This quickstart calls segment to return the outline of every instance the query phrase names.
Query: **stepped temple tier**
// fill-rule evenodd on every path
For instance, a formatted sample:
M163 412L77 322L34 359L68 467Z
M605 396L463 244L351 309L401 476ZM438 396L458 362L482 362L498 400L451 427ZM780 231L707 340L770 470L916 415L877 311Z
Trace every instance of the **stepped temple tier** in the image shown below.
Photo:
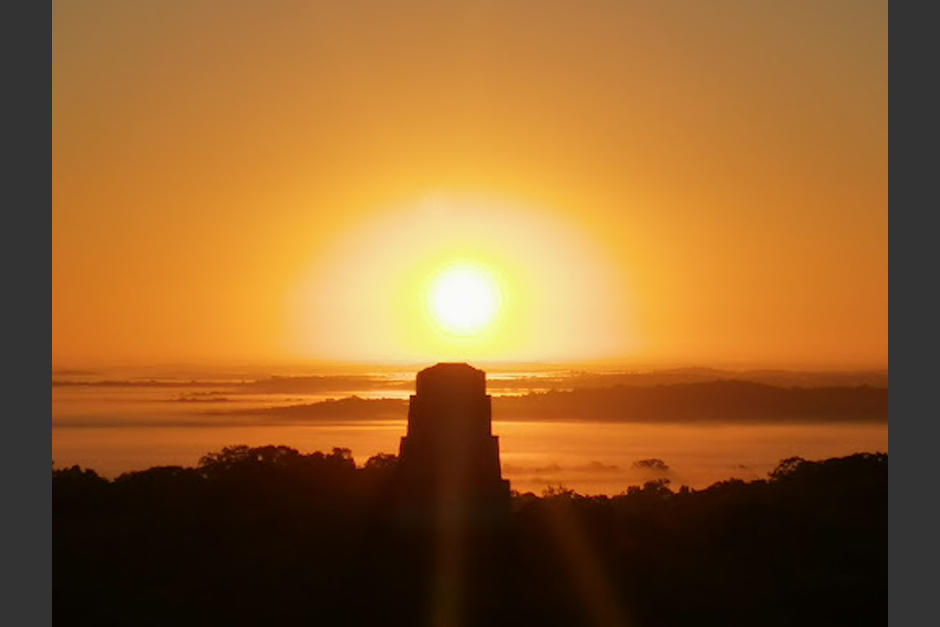
M416 380L416 393L410 397L407 435L400 440L400 468L402 481L412 496L438 499L503 499L509 497L509 482L501 478L498 437L491 433L491 397L486 394L485 372L463 363L441 363L418 372Z

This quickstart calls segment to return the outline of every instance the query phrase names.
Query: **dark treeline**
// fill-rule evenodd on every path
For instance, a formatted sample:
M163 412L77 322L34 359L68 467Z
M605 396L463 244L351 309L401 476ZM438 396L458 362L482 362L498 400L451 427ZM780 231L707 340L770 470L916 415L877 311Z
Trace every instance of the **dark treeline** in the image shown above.
M703 490L671 489L665 479L627 488L620 496L582 496L557 486L541 495L513 493L511 511L496 519L456 521L439 515L423 521L402 516L396 501L396 456L379 455L357 468L347 449L304 455L284 446L259 448L235 447L204 457L196 468L158 467L109 480L77 467L53 470L53 606L56 623L63 625L481 625L881 625L887 618L887 454L862 454L822 461L784 460L765 481L728 480Z

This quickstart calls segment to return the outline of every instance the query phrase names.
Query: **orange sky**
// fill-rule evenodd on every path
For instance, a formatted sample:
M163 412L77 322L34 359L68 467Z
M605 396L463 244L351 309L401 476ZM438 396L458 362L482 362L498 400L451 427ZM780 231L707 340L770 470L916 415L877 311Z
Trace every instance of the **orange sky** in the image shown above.
M610 359L627 364L761 365L795 367L884 367L888 356L887 2L431 2L167 1L148 3L90 0L53 3L53 107L52 356L54 367L112 364L302 360L375 361L461 359L514 361ZM440 337L420 314L421 293L429 275L458 256L496 269L509 297L496 325L474 340Z

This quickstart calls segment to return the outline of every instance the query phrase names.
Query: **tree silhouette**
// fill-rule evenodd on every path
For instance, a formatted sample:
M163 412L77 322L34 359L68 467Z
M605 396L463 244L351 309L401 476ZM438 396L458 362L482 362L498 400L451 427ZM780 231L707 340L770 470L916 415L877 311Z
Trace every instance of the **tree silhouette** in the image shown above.
M358 468L347 448L306 454L285 446L232 446L204 456L195 468L168 466L123 474L111 482L79 466L53 470L53 604L57 622L72 625L240 625L314 623L427 625L440 579L442 554L458 556L450 582L459 587L459 616L464 625L590 625L622 619L635 626L708 625L876 625L885 623L887 603L887 454L862 454L820 461L787 458L764 481L727 480L703 490L670 490L668 479L650 481L612 497L582 495L558 485L540 495L514 493L510 519L465 519L458 552L441 552L442 537L432 518L425 524L397 516L397 456L375 455Z

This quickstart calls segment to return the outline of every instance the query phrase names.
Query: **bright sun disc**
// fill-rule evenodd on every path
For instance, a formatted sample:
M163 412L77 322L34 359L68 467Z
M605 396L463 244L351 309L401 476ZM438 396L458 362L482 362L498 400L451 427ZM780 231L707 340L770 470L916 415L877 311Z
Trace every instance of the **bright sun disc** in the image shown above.
M457 335L470 335L480 333L492 323L501 305L500 290L493 276L483 269L472 265L451 266L444 270L433 280L427 295L429 309L435 323L446 332Z

